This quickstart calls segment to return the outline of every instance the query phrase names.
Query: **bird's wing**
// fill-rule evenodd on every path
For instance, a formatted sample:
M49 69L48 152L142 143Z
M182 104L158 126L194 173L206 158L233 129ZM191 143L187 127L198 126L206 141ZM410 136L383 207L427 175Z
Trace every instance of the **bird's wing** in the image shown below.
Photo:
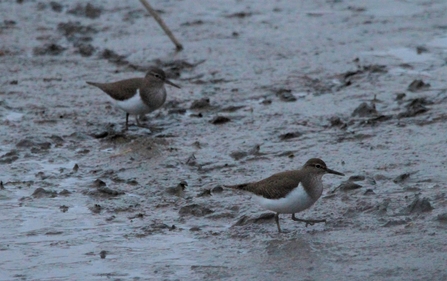
M123 80L117 82L111 83L100 83L86 82L89 84L95 86L99 88L110 96L114 99L121 101L125 100L135 95L137 91L141 86L143 82L143 78L133 78L129 79Z
M236 185L227 187L235 189L244 190L251 192L257 195L262 196L268 199L278 199L284 197L296 187L299 185L300 181L290 175L291 171L286 172L278 173L260 181L243 184Z

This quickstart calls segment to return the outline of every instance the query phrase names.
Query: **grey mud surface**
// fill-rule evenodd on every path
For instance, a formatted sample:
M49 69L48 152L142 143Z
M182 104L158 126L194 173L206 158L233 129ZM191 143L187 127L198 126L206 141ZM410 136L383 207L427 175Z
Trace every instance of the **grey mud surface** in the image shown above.
M94 1L94 7L86 1L0 1L0 163L0 280L447 280L447 197L446 193L447 139L447 2L443 0L411 1L319 1L150 1L186 49L179 53L138 1ZM326 218L328 223L306 227L281 214L281 224L286 233L278 234L273 218L252 201L250 194L219 188L223 185L254 181L283 170L299 168L310 157L321 157L331 168L346 173L346 177L324 176L325 190L321 199L309 210L298 215L303 218ZM121 134L125 115L110 104L105 94L84 81L113 81L142 75L149 64L161 66L182 89L168 88L168 101L162 109L146 117L152 131L134 126L133 117L129 132ZM187 183L185 190L173 190L182 180Z

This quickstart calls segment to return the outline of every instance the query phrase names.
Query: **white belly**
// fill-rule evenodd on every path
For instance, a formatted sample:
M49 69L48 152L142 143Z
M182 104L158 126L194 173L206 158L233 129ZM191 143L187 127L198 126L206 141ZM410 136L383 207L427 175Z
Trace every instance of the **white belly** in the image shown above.
M313 205L316 201L309 196L305 191L302 185L301 184L290 193L284 198L278 199L268 199L261 196L255 196L258 202L263 208L279 213L289 214L293 213L297 213L302 211L308 208Z
M124 111L132 115L137 115L150 113L153 110L145 104L142 100L140 96L139 90L137 90L137 93L131 98L127 100L121 101L113 100L115 106Z

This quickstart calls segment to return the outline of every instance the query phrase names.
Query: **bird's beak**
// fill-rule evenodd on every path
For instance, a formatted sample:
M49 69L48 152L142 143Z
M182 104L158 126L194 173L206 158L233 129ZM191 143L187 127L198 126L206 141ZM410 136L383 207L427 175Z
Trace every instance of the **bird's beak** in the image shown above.
M327 173L336 174L334 175L346 176L342 173L338 172L334 170L332 170L328 168L326 170Z
M170 85L180 89L181 87L175 84L169 80L166 79L165 82L166 83Z

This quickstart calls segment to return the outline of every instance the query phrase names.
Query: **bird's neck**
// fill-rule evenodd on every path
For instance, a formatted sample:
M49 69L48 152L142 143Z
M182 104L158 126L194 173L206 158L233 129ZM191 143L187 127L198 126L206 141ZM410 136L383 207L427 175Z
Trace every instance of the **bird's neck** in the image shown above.
M312 174L305 176L301 181L304 188L306 190L310 197L316 200L317 199L321 196L323 189L322 174Z

